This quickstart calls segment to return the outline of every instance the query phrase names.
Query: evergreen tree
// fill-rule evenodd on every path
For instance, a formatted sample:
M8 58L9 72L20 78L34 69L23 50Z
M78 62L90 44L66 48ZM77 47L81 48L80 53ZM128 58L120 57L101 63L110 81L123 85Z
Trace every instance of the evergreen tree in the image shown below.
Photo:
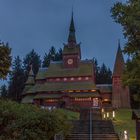
M11 59L12 61L11 54L11 48L10 50L8 43L6 44L2 43L4 42L1 43L0 41L0 80L2 77L2 79L6 78L7 75L9 71L9 69L11 65Z
M124 52L128 54L130 58L130 60L131 61L127 62L126 70L124 74L123 80L125 85L133 86L138 85L140 88L140 0L128 0L128 1L124 3L118 2L115 4L111 10L113 19L118 23L122 25L123 29L124 37L127 38L127 42L124 49Z
M102 84L111 84L112 82L112 73L110 69L108 68L107 67L104 63L103 63L100 69L99 76L100 80L99 83Z
M7 88L5 84L1 86L1 97L3 98L7 98L8 94Z
M24 70L22 66L22 62L19 56L17 56L14 61L12 66L12 70L10 74L10 78L8 90L8 94L9 98L10 98L16 101L20 101L21 97L21 93L22 93L24 87L25 79Z
M103 63L101 67L97 65L99 64L98 63L96 58L93 58L95 73L95 78L96 76L95 80L96 78L96 84L112 84L112 73L109 67L108 69L107 66Z
M42 63L42 67L48 67L50 64L50 58L49 54L45 53L45 55Z
M52 46L51 49L50 48L48 55L46 52L45 54L42 65L42 67L48 67L49 66L51 61L61 61L62 59L62 49L60 48L57 53L56 49Z
M27 76L30 69L30 65L32 65L34 74L36 75L38 71L41 66L41 60L39 55L33 50L27 54L23 61L24 68L26 72L26 76Z

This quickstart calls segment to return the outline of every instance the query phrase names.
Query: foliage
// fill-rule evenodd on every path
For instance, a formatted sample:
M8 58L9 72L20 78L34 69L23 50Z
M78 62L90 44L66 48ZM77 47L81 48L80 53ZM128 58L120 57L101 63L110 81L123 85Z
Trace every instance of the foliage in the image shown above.
M11 61L12 59L10 55L11 55L11 49L9 47L8 43L6 44L0 42L0 78L5 79L9 71L11 65Z
M49 66L51 61L61 61L62 59L62 49L60 48L57 53L56 50L53 46L52 46L48 53L45 53L44 59L42 65L42 67L48 67Z
M14 61L12 67L12 72L10 74L10 78L8 90L8 96L12 99L16 101L20 101L22 91L24 87L25 77L24 71L22 66L22 62L19 56L17 56Z
M26 71L26 75L28 75L30 68L31 64L32 65L33 71L35 75L37 74L39 69L41 65L41 61L40 57L34 50L34 49L26 55L23 61L24 69Z
M124 52L128 54L130 59L129 60L127 63L126 70L124 74L123 81L124 79L124 84L133 86L138 85L139 85L140 88L140 0L129 0L125 3L117 2L111 10L112 14L112 16L116 22L122 25L125 38L129 39L128 40L125 46L124 51Z
M70 126L67 121L67 117L63 112L62 110L56 110L50 111L41 109L36 106L30 105L19 104L14 102L8 101L4 101L0 100L0 139L3 140L7 139L10 140L28 140L26 139L35 140L51 140L55 134L61 131L66 135L69 131L70 130Z
M130 138L131 140L135 140L136 139L135 136L135 132L136 134L135 129L135 123L133 119L132 121L132 110L128 109L120 109L116 111L116 117L114 121L113 121L115 129L118 133L123 132L125 130L127 130L129 132Z
M94 65L95 69L96 80L96 84L111 84L112 82L112 73L109 67L108 69L107 67L104 63L100 66L98 66L98 63L96 59L94 57L93 60L95 67Z

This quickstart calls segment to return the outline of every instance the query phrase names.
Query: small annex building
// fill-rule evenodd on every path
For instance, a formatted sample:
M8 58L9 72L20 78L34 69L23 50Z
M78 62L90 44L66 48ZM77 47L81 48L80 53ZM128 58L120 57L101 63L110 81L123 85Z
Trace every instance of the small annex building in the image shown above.
M118 46L118 50L114 67L113 77L112 78L113 80L111 85L104 84L98 85L95 84L95 73L94 64L92 60L81 60L81 52L80 43L78 44L76 40L75 31L74 20L72 15L69 31L68 41L67 44L64 44L63 53L63 60L58 62L51 62L49 68L40 68L38 73L35 78L32 69L32 67L29 73L22 96L22 103L29 103L47 107L65 107L69 108L74 107L85 107L83 108L92 107L99 107L103 106L104 107L125 108L129 108L130 106L129 88L123 86L121 78L124 68L124 63L123 56L121 50L120 45Z

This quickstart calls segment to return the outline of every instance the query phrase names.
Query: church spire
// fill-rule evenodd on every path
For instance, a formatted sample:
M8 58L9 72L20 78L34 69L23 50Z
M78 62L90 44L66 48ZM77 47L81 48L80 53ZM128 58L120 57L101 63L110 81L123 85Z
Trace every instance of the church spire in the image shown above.
M115 62L113 75L116 76L120 76L123 74L124 68L124 64L125 66L123 56L120 44L120 40L118 40L118 48Z
M34 75L32 67L32 64L30 67L29 75L28 73L28 78L25 84L28 85L34 85L35 81L34 79Z
M76 43L75 29L73 15L73 10L72 12L71 21L70 25L69 30L68 43Z

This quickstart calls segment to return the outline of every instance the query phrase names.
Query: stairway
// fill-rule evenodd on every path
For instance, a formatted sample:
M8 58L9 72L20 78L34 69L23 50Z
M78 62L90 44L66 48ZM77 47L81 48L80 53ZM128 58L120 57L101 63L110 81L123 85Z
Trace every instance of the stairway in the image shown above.
M98 109L92 109L91 114L92 112L92 140L119 140L119 138L117 134L115 133L113 125L111 120L102 120L101 113L102 112ZM80 120L72 121L71 122L73 126L71 133L64 139L67 140L90 140L90 111L89 109L85 109L80 111Z

